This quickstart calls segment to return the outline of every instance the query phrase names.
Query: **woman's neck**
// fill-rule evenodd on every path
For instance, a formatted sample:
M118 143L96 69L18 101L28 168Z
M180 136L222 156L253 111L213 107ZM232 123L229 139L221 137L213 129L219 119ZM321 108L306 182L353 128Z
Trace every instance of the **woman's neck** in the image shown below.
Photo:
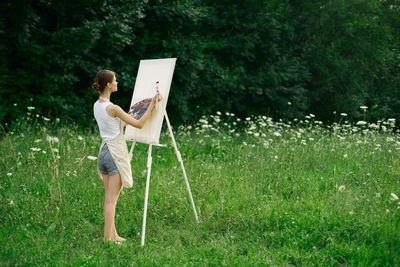
M106 93L105 91L103 94L100 94L100 97L105 98L109 100L110 100L110 97L111 93L109 92Z

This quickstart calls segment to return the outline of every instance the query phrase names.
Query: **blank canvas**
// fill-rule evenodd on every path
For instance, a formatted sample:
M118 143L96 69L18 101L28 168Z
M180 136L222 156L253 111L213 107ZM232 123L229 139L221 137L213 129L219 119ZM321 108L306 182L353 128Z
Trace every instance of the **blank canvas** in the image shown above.
M167 58L163 59L141 60L139 66L133 94L130 106L146 98L154 97L156 92L156 82L159 81L158 89L163 98L161 102L158 103L157 109L154 108L151 115L142 129L135 128L129 125L126 127L125 134L125 139L148 144L159 144L159 139L165 112L172 79L175 66L176 58Z

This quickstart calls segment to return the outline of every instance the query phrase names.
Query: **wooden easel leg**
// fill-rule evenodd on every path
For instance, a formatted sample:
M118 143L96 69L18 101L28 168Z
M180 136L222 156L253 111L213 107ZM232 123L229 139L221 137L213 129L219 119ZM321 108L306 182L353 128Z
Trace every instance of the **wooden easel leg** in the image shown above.
M183 163L183 161L180 153L178 150L174 137L170 123L166 111L165 113L165 117L168 127L172 141L177 157L177 158L180 163L183 173L187 189L190 199L194 213L195 218L198 223L198 218L197 213L193 199L186 173Z
M151 170L152 160L151 154L152 150L152 146L150 143L148 153L147 168L147 172L146 189L145 193L144 210L143 223L142 227L141 246L144 246L145 236L146 225L147 209L148 203L149 187Z
M129 154L130 160L132 160L133 152L133 150L135 146L136 142L134 141L133 140L132 145L130 149Z

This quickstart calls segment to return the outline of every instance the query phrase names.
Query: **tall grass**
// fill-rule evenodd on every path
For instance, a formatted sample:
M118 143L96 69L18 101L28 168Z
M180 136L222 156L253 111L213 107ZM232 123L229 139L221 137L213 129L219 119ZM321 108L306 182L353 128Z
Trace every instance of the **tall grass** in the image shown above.
M168 148L154 147L149 200L145 248L140 246L146 173L147 144L136 144L132 164L135 187L126 190L117 203L116 222L118 233L129 240L123 246L103 242L103 185L96 172L97 160L90 160L87 156L97 156L100 140L97 132L82 133L73 127L59 126L56 122L34 123L21 122L14 130L4 134L0 142L0 223L1 265L250 265L400 265L400 200L395 198L400 195L400 137L393 129L393 119L372 124L361 122L354 125L344 121L326 127L311 115L304 120L285 123L261 116L241 121L232 114L218 114L202 118L197 124L173 129L183 158L200 221L195 222L182 174L167 132L162 132L161 143L168 144Z

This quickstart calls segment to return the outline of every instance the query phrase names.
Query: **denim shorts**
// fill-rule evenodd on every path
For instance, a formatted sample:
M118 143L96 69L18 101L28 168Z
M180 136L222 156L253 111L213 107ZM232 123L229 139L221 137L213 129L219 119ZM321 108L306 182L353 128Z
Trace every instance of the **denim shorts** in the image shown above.
M99 154L98 163L98 168L100 172L104 174L113 175L119 172L119 171L114 161L108 148L107 144L104 144Z

